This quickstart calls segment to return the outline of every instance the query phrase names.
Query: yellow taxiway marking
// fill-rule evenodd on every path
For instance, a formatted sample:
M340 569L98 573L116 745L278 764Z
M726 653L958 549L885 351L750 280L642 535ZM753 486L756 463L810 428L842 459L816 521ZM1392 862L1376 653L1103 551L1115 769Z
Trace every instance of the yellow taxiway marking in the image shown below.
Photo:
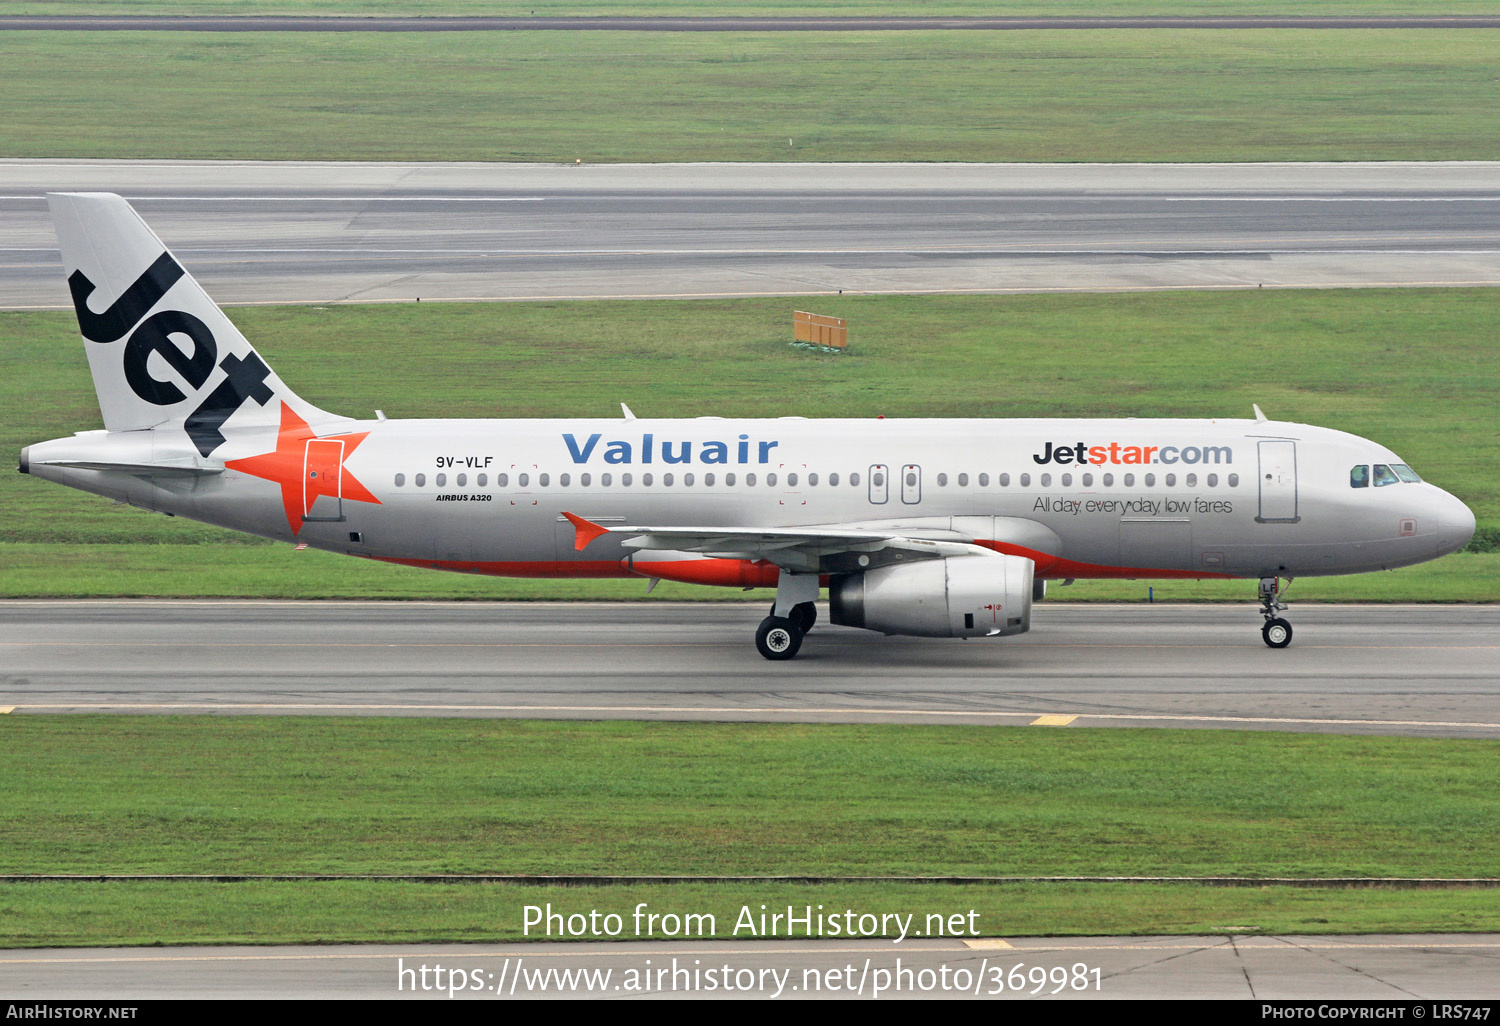
M870 707L772 707L548 705L433 703L254 702L75 702L57 701L10 707L38 715L55 710L130 711L153 710L194 710L210 714L233 710L327 710L335 712L404 712L433 711L466 713L551 714L603 714L769 715L803 716L808 715L892 716L992 719L1019 718L1037 720L1039 713L982 709L925 709ZM1500 722L1393 720L1178 714L1118 714L1088 713L1079 715L1091 721L1122 722L1163 722L1300 725L1322 725L1344 727L1407 727L1500 730Z
M0 715L13 713L15 707L13 706L4 706L0 708Z
M982 938L969 940L962 941L967 948L977 950L1013 950L1014 946L1002 938Z
M1069 725L1077 719L1077 715L1053 714L1045 714L1038 717L1029 724L1033 726L1047 726L1060 727Z

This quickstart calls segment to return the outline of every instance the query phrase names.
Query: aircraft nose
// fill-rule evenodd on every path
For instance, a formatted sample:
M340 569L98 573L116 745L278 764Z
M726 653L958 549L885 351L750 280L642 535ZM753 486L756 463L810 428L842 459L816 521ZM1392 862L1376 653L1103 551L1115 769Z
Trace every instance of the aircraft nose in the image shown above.
M1476 530L1476 518L1467 505L1453 495L1444 492L1445 501L1439 516L1438 540L1439 544L1439 555L1445 555L1460 550L1470 539Z

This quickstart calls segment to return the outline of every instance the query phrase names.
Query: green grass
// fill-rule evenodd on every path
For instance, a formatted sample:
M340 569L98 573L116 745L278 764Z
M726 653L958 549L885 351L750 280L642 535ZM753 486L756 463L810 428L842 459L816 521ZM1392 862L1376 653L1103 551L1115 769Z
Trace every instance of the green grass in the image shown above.
M1145 161L1483 159L1500 158L1500 106L1494 103L1496 33L1489 31L1166 31L779 33L9 33L0 75L7 116L0 120L0 152L9 157L104 157L282 159L575 161Z
M284 379L315 404L354 416L382 407L393 417L615 416L622 399L641 415L978 416L1245 416L1256 401L1272 416L1340 428L1391 446L1428 479L1456 493L1476 510L1486 549L1500 530L1500 481L1491 470L1494 410L1500 407L1500 289L1369 290L940 297L870 297L242 308L230 313ZM237 595L279 597L631 597L644 591L640 582L507 582L388 567L281 547L213 527L149 514L28 477L0 473L0 595ZM0 326L10 359L0 386L0 458L12 466L22 445L101 425L72 314L5 311ZM1385 575L1298 582L1298 598L1494 601L1500 563L1484 552ZM788 348L790 310L805 305L851 319L852 354L828 356ZM1083 582L1055 595L1072 599L1142 597L1144 584ZM1243 598L1243 584L1162 584L1162 598ZM655 594L729 598L734 592L664 588Z
M472 720L18 716L0 718L0 768L9 796L0 813L0 873L552 873L557 874L1483 876L1500 874L1500 797L1494 790L1497 742L1230 732ZM571 907L737 909L740 903L809 901L917 911L981 909L986 934L1205 932L1237 924L1279 933L1500 928L1500 893L1090 886L724 885L542 889L492 885L337 884L78 884L0 886L0 944L515 939L523 904L549 900Z
M0 14L141 15L245 15L482 16L766 16L1137 16L1163 14L1184 16L1373 15L1491 14L1500 11L1494 0L1382 0L1262 0L1254 4L1241 0L1062 0L1058 2L997 2L993 0L924 0L918 5L881 0L716 0L516 0L12 0Z
M542 874L1500 876L1500 796L1493 786L1500 745L1491 741L1201 731L468 720L89 716L9 716L0 721L0 767L9 795L0 813L0 873L538 873Z
M537 940L522 931L526 905L553 905L554 910L621 914L630 941L636 939L630 915L641 901L651 910L713 914L719 940L748 940L748 934L732 935L741 908L804 906L911 914L922 924L928 914L977 911L980 936L1291 934L1493 932L1500 924L1500 890L1407 890L1268 887L1250 889L1168 885L1023 884L990 886L887 885L714 885L534 887L497 884L321 883L52 883L0 884L0 946L53 947L170 944L286 944L488 942Z

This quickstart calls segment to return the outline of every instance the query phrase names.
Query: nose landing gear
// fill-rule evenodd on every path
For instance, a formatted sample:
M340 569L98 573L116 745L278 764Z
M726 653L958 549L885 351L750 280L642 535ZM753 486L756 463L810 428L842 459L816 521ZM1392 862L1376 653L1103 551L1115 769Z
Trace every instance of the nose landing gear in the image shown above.
M1290 644L1293 634L1292 626L1288 621L1276 614L1290 607L1280 598L1284 591L1277 577L1259 579L1259 594L1261 602L1261 614L1265 620L1262 630L1263 639L1266 645L1273 648L1285 648ZM1291 583L1289 578L1287 586Z

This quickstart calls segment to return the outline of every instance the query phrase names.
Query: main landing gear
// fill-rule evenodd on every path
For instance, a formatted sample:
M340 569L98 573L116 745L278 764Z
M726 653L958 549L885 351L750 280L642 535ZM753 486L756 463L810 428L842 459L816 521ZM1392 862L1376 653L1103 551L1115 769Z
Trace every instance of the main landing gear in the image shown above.
M815 604L811 601L799 603L792 608L788 617L777 617L774 604L770 614L760 624L755 637L757 649L763 657L773 660L785 660L793 658L799 650L802 639L812 628L816 621L817 613Z
M1261 602L1261 613L1265 621L1262 630L1263 639L1266 645L1273 648L1285 648L1290 644L1293 634L1292 626L1288 621L1276 614L1290 607L1280 598L1284 591L1280 583L1280 578L1260 578L1259 585L1259 594ZM1287 586L1291 583L1289 578Z
M782 569L778 578L777 596L769 614L760 624L755 637L757 650L765 658L771 660L788 660L796 656L804 636L812 629L817 617L815 602L819 592L820 577L815 573L792 574Z

